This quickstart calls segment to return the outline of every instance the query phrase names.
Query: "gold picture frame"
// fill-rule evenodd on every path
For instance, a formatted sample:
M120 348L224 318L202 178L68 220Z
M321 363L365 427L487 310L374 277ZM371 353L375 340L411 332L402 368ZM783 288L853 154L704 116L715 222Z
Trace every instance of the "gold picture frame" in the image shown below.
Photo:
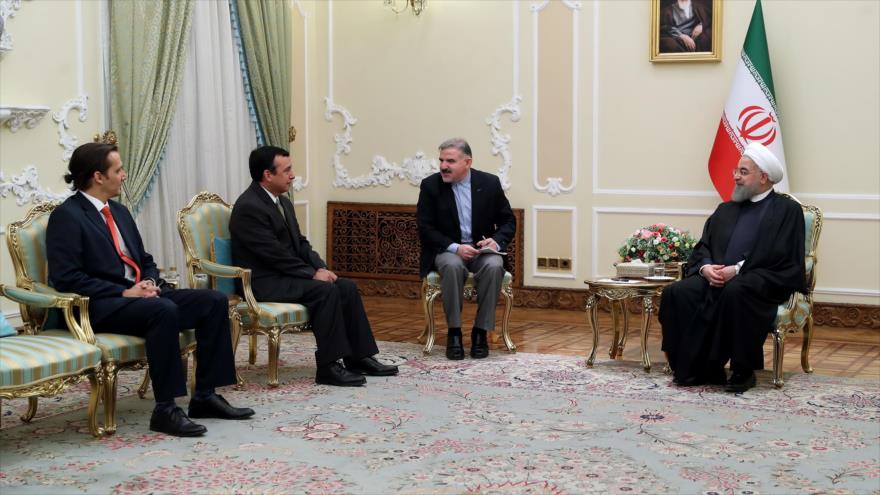
M673 26L675 9L678 0L651 0L650 62L721 62L722 20L722 0L691 0L689 12L698 24L684 27L692 31L682 36L675 35L680 30ZM693 37L687 36L696 30L700 31L698 35Z

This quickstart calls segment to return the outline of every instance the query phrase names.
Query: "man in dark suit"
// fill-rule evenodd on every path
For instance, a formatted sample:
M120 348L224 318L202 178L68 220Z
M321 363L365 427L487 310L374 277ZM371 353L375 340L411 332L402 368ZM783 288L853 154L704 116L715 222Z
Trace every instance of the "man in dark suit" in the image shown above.
M484 358L488 356L487 331L493 330L495 325L495 309L505 269L509 267L507 259L500 254L480 253L481 249L490 248L503 253L516 230L516 220L498 178L491 174L472 169L472 157L470 145L464 139L454 138L446 141L439 146L440 171L424 179L421 184L417 208L417 218L421 247L420 276L424 278L435 266L441 277L441 289L448 330L446 355L448 359L459 360L464 358L461 325L461 316L463 289L469 271L474 273L478 309L471 335L471 358Z
M76 293L89 297L89 317L94 331L141 336L145 338L147 359L156 403L150 422L150 430L177 436L199 436L208 430L189 418L244 419L255 414L250 408L234 408L214 388L236 383L226 296L220 292L208 290L177 290L170 287L161 279L151 255L145 251L138 229L128 210L122 205L110 199L119 195L126 175L116 146L99 143L86 143L72 153L65 179L76 192L53 211L49 219L46 236L50 283L59 291ZM179 331L194 327L196 332L196 391L189 405L189 416L176 406L175 397L186 395L186 377L180 361Z
M367 382L362 375L387 376L398 374L398 367L380 363L373 356L379 352L357 288L352 280L337 277L312 248L307 238L301 234L291 201L285 196L294 178L290 156L286 150L272 146L263 146L252 151L249 158L249 171L253 181L235 202L230 220L233 262L238 266L251 269L253 294L260 301L298 303L307 307L317 346L315 354L317 366L315 383L339 386L359 386Z
M731 201L720 204L706 223L702 236L689 259L687 277L663 289L659 317L663 333L662 348L667 354L676 385L683 386L710 384L725 385L728 392L741 393L756 385L754 370L764 368L763 345L776 317L778 305L787 300L794 291L805 291L805 227L802 209L797 202L774 192L772 185L782 180L784 171L778 159L763 144L751 143L746 147L733 175L736 184ZM729 359L732 373L728 381L724 367Z

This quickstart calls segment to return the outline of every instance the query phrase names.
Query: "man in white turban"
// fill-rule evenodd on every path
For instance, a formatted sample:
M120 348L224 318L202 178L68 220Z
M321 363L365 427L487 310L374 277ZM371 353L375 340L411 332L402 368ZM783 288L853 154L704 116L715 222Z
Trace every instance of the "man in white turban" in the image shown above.
M753 143L747 146L733 174L736 183L731 201L720 204L705 224L702 236L688 262L686 277L663 290L659 315L663 333L663 347L678 386L725 385L728 392L742 393L756 384L754 370L764 369L763 345L775 319L777 306L788 299L793 292L805 290L805 230L802 210L798 202L773 192L773 185L783 179L783 169L778 159L764 145ZM732 374L728 380L724 367L729 360Z

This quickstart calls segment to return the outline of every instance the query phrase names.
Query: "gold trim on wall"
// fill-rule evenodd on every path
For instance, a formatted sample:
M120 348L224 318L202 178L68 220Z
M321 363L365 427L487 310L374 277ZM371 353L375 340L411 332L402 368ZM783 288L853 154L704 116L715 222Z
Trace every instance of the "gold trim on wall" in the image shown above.
M711 17L711 51L660 53L660 32L661 0L651 0L651 10L649 52L651 62L721 62L722 36L722 0L702 0L707 2L711 1L712 8Z

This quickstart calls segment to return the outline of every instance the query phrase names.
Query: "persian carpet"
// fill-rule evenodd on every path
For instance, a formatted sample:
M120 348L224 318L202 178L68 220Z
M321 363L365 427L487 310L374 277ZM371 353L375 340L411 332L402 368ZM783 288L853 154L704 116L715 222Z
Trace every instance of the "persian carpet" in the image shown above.
M615 493L822 494L880 493L880 385L867 381L801 374L789 375L784 389L774 389L767 371L759 375L759 386L741 395L726 394L718 387L677 388L662 372L644 373L637 364L602 361L587 369L583 358L495 351L486 360L447 361L441 347L426 358L414 344L380 342L382 360L401 364L400 377L369 378L366 388L342 388L314 385L313 337L300 334L283 337L281 387L265 387L265 366L246 366L246 338L238 354L247 386L221 391L232 404L252 406L258 414L248 421L198 420L210 430L203 438L180 439L148 431L152 400L141 400L134 394L143 372L121 373L117 434L97 440L87 434L85 413L87 389L84 385L53 399L41 399L36 420L24 426L16 418L26 409L26 400L3 401L0 423L0 494L22 493L339 494L460 494L596 494ZM258 356L265 362L265 348Z

